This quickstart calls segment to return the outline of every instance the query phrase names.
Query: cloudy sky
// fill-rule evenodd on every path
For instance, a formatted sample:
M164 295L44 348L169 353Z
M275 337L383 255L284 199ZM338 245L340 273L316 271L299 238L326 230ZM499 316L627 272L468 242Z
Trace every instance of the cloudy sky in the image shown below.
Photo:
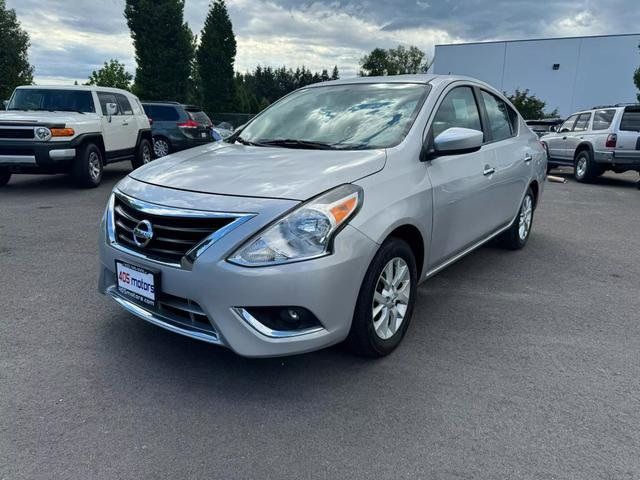
M244 71L258 64L298 66L303 64L315 70L330 68L337 63L343 77L355 75L360 57L375 47L391 47L399 44L416 45L432 56L434 44L469 41L626 33L635 33L640 30L640 11L635 0L323 0L227 0L238 43L236 70ZM61 83L86 80L91 71L110 58L116 58L124 62L132 73L135 69L132 44L123 14L124 0L7 0L7 6L16 10L20 21L31 37L31 61L36 67L36 82L41 83ZM197 33L202 29L208 6L208 0L186 0L185 16L193 31Z

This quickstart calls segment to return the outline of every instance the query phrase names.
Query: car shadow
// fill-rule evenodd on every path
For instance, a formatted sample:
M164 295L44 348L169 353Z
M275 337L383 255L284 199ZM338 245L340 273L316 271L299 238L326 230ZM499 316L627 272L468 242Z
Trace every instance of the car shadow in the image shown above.
M638 188L640 178L635 172L627 172L623 174L618 174L611 172L606 172L605 174L595 179L588 184L592 185L596 185L626 188ZM561 169L555 169L550 172L550 175L561 177L571 182L578 183L575 179L573 169L569 168L565 168Z
M45 192L49 193L59 191L86 190L90 191L96 189L88 189L78 188L70 174L39 175L27 174L14 174L6 186L0 188L0 195L21 192ZM113 166L109 165L103 172L102 184L97 189L102 189L106 188L111 189L113 185L129 173L132 169L117 165Z

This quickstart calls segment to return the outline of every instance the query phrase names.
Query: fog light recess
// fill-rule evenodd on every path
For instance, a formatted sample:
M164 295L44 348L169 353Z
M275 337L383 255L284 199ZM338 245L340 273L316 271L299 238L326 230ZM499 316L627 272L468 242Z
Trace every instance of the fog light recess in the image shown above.
M248 323L262 334L272 337L285 337L298 336L307 334L322 330L323 328L316 316L306 308L294 306L280 306L278 307L239 307L235 308L236 312Z

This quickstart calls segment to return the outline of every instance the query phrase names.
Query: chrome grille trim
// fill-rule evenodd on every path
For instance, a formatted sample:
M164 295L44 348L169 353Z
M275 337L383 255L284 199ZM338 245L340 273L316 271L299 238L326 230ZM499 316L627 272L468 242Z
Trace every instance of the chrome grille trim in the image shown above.
M156 263L176 268L191 269L195 261L208 247L212 245L225 235L256 215L252 213L214 212L168 207L146 202L116 191L111 195L107 209L106 227L109 244L113 247L128 254ZM196 242L188 242L192 247L183 253L182 250L170 250L168 246L163 249L154 247L154 251L180 257L179 261L175 261L156 257L151 253L145 254L134 244L133 239L126 238L117 229L129 231L133 229L119 219L116 219L116 198L128 207L141 213L175 220L186 219L229 219L229 223L215 230L205 228L173 226L169 225L155 224L153 228L164 234L158 235L159 241L176 245L186 245L188 241L181 239L171 239L170 232L191 233L209 233L206 237ZM126 213L125 220L138 221L122 209L118 209L117 214Z

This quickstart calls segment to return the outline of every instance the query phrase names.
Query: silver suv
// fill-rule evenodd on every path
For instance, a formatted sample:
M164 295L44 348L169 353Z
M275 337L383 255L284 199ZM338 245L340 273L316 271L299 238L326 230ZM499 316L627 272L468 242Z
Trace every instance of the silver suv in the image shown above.
M580 182L587 182L609 170L619 173L631 170L640 171L640 105L617 105L609 107L600 107L571 115L555 132L543 136L541 140L548 152L548 168L565 165L574 167L575 178Z
M534 211L543 190L547 157L538 139L500 92L481 82L463 77L419 75L358 79L321 83L298 90L269 107L226 141L173 154L134 171L115 187L101 224L99 288L129 312L173 332L227 347L245 356L273 356L307 352L347 340L354 351L370 356L385 356L397 346L408 329L419 283L496 236L505 248L522 249L530 235Z

